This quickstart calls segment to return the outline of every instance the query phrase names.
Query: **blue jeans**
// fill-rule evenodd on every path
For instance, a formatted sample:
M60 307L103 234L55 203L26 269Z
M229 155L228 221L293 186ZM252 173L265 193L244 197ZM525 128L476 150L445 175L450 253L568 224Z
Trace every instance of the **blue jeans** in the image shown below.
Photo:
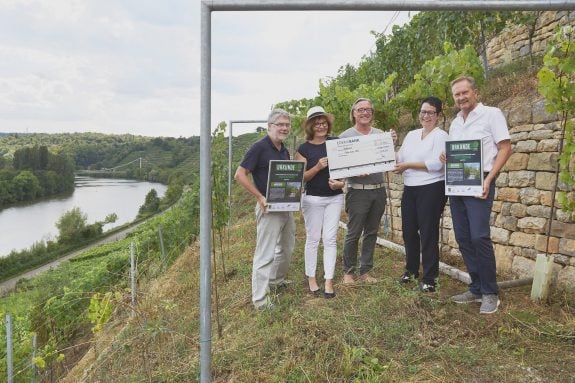
M496 280L496 261L490 234L490 217L493 203L495 188L494 181L490 186L489 196L485 200L474 197L449 196L450 206L455 236L471 279L469 289L473 294L498 294L498 286Z
M363 233L359 272L362 275L370 271L373 267L373 254L376 242L381 219L385 210L386 200L386 192L384 188L369 190L350 189L346 193L345 210L348 215L347 233L345 238L343 254L343 265L345 274L354 274L357 266L358 242Z

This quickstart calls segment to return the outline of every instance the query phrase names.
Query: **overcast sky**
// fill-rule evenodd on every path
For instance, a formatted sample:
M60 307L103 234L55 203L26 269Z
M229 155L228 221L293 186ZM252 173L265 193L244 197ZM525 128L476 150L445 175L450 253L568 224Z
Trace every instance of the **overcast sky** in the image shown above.
M200 53L200 0L0 0L0 132L93 132L177 137L199 135ZM355 65L374 47L375 39L369 31L391 31L392 23L403 24L410 16L405 12L213 12L212 17L212 122L246 119L265 119L272 105L285 100L315 97L319 80L336 76L338 68L348 63ZM249 126L234 125L234 135L254 128Z

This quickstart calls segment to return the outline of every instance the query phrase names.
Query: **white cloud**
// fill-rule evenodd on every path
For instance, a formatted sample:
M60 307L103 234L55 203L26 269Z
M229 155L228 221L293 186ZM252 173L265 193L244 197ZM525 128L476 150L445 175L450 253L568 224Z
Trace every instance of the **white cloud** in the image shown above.
M128 133L155 136L190 136L199 134L200 38L199 0L98 0L1 0L0 5L0 131L58 132L93 131L108 133ZM375 43L369 31L383 29L392 13L376 12L212 12L212 121L265 118L272 103L316 95L319 79L336 75L339 67L348 63L357 64Z

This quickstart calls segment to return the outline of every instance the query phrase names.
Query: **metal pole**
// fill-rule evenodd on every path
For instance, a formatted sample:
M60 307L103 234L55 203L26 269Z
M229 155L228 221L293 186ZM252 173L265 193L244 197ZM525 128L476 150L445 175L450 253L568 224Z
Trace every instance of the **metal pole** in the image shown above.
M12 329L11 318L10 314L6 314L6 337L7 359L7 383L13 383L13 361L12 356L13 358L12 351L13 353L12 346Z
M465 0L241 0L201 0L213 11L277 11L284 10L297 11L320 10L333 11L416 11L464 10L468 11L477 10L483 11L516 10L532 11L537 10L572 10L575 4L573 0L477 0L473 1Z
M231 200L232 178L232 149L233 123L230 119L229 124L229 130L228 151L228 200L229 206L231 209Z
M161 225L158 225L158 229L159 235L160 245L162 261L163 271L166 271L167 269L167 262L164 245L163 239L163 235Z
M34 358L36 357L37 349L37 333L33 335L32 343L33 347L32 358L32 372L31 383L35 383L36 381L37 368L34 362Z
M133 308L135 308L136 301L136 297L135 264L135 257L134 242L131 242L130 247L130 268L131 290L131 300Z
M211 300L211 265L210 261L212 244L211 239L211 193L210 176L211 154L211 31L211 11L308 11L313 10L340 11L398 11L483 10L523 10L527 11L546 10L572 10L575 6L575 0L479 0L473 1L463 0L269 0L201 0L201 69L200 168L200 330L200 383L207 383L211 381Z
M211 238L211 185L210 181L211 153L211 132L210 128L211 120L211 11L209 2L202 1L201 6L201 121L200 156L200 319L200 383L211 383L211 262L210 258L212 245Z

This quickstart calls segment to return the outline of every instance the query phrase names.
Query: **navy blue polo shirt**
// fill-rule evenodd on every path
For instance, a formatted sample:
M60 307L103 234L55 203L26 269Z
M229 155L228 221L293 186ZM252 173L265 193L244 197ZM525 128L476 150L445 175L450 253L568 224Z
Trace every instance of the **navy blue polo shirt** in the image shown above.
M245 155L240 165L251 172L255 185L262 195L266 196L267 185L269 169L269 160L290 160L289 152L282 142L280 150L277 149L267 134L266 136L252 145Z

